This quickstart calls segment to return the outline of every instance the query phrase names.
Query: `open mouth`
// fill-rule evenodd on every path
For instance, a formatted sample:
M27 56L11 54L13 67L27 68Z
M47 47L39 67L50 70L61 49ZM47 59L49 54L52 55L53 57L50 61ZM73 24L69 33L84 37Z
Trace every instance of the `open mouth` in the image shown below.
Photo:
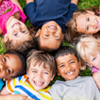
M44 82L38 81L34 81L34 83L35 85L40 87L41 86L45 83Z
M17 22L13 24L12 27L12 28L17 25L21 25L19 24L21 23Z
M75 71L72 71L70 72L65 73L68 75L72 75Z
M50 29L56 29L58 28L54 25L51 25L47 27Z

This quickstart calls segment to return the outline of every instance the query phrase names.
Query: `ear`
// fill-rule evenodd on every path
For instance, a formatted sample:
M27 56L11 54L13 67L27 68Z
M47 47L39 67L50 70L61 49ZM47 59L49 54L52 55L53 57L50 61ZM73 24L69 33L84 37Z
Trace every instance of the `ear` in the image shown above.
M79 68L81 68L81 60L79 58Z
M94 15L94 12L92 11L86 10L86 12L91 14Z
M29 71L27 71L27 75L29 76Z
M62 41L64 38L64 34L62 34Z
M60 74L58 70L57 71L57 75L60 76Z
M4 42L7 42L8 38L7 34L5 34L4 38Z
M50 80L51 81L53 81L53 79L55 75L53 75Z
M38 29L37 33L36 33L35 37L38 37L40 35L41 29Z

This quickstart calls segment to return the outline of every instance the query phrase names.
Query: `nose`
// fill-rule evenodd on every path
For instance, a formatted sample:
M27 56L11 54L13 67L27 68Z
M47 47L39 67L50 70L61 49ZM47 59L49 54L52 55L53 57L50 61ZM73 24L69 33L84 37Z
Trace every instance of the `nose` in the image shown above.
M0 71L3 71L4 69L4 67L2 63L0 63Z
M93 26L94 28L95 23L94 22L90 22L89 25L89 26Z
M67 72L71 70L71 68L68 64L65 68L65 72Z
M42 72L39 72L37 76L40 80L42 77Z

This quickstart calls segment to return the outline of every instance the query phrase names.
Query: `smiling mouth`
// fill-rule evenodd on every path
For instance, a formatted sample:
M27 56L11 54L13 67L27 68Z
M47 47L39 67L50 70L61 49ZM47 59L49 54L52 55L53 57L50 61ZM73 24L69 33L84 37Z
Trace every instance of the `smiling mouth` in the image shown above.
M72 71L70 72L65 73L68 75L72 75L75 71Z
M21 25L19 24L21 23L17 22L13 24L12 27L12 28L17 25Z
M58 28L54 25L51 25L47 27L50 29L56 29Z
M45 83L44 82L38 81L34 81L34 83L35 85L40 87L41 86Z

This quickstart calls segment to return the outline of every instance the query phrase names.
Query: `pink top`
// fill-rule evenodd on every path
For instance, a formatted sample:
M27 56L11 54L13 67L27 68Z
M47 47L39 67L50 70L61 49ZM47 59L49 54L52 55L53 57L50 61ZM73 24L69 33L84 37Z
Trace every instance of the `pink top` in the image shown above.
M100 69L95 67L92 67L92 73L97 72L99 72L100 74Z
M0 4L0 27L3 32L2 36L3 35L4 36L7 32L6 27L6 23L9 17L11 17L14 13L19 12L21 18L20 21L25 22L26 18L27 18L25 14L18 8L18 6L13 3L9 0L3 0Z

